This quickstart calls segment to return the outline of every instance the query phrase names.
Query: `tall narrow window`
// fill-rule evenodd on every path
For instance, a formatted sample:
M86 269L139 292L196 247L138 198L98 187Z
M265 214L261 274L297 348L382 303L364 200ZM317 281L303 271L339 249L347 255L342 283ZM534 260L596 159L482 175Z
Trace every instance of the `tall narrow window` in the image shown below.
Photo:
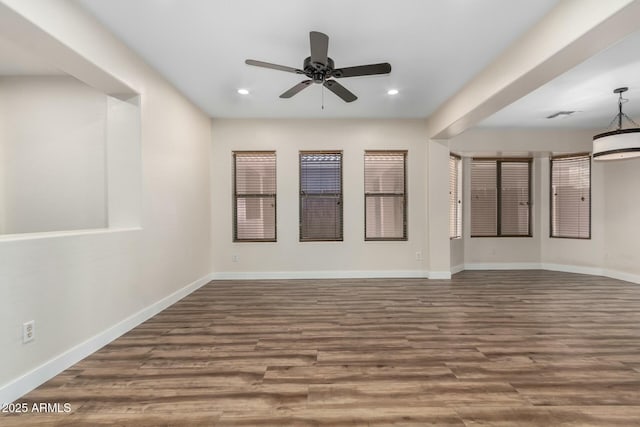
M494 237L498 235L498 199L497 162L494 160L489 160L473 159L471 166L471 237L490 236Z
M276 152L234 152L234 242L258 242L263 241L272 242L276 240Z
M531 159L513 159L509 160L493 159L473 159L471 169L471 237L508 237L531 236L531 218L530 187Z
M500 161L500 178L500 236L530 236L530 161L522 162Z
M365 240L407 240L407 217L406 208L407 204L406 189L406 151L366 151L365 156L364 172L365 178Z
M588 154L561 156L551 158L551 185L550 192L551 202L550 223L551 221L550 233L551 237L586 239L591 239L591 160Z
M449 218L450 238L460 238L462 234L462 212L461 189L461 159L459 156L451 154L449 157L449 170L450 174L449 187Z
M342 178L342 152L300 152L300 241L343 241Z

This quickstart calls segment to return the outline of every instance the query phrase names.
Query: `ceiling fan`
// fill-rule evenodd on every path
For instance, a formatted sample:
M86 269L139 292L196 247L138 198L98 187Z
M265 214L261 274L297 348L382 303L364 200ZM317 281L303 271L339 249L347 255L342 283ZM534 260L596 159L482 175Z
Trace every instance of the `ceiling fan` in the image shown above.
M308 79L301 82L281 94L279 98L290 98L309 86L313 83L321 84L346 102L354 102L358 97L332 78L342 78L372 75L387 74L391 72L391 66L388 62L341 68L335 68L333 59L328 56L328 44L329 38L326 34L315 31L310 31L310 44L311 56L303 60L303 70L256 60L248 59L244 62L249 65L273 69L292 73L305 75Z

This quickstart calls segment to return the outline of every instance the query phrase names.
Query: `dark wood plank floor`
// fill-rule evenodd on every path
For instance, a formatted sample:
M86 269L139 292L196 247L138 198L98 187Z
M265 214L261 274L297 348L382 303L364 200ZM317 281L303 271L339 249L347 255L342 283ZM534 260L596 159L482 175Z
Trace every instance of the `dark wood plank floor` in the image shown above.
M17 401L71 403L71 414L0 415L0 425L218 425L223 426L288 425L365 426L379 425L512 426L640 426L640 285L600 277L542 271L462 272L449 281L410 279L353 280L233 281L212 282Z

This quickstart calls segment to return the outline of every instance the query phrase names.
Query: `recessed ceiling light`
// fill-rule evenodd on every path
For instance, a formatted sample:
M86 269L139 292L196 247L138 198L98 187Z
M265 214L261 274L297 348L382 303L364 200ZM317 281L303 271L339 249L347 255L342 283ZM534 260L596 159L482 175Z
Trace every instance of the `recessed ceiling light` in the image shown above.
M247 95L249 94L249 90L247 89L241 88L237 90L238 93L242 95Z
M391 89L387 91L387 94L390 95L396 95L400 92L396 89Z

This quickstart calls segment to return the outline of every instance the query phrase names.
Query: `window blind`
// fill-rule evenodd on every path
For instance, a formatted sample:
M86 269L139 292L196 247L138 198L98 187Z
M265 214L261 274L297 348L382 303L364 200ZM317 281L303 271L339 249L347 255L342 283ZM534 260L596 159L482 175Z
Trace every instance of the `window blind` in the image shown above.
M501 161L500 179L501 186L500 193L500 236L528 236L530 228L529 185L529 178L530 162L511 162Z
M300 241L343 241L342 180L342 152L300 152Z
M485 160L473 159L471 166L471 236L497 236L498 232L497 225L497 208L498 204L497 183L497 161L493 160Z
M590 239L591 235L591 162L590 155L579 155L556 157L551 158L551 190L551 228L550 233L551 237Z
M234 241L238 242L247 241L255 242L260 241L276 241L276 157L275 152L234 152Z
M459 238L462 234L462 212L461 189L461 167L460 169L461 161L460 157L453 155L449 155L449 220L450 238Z
M407 240L406 191L406 151L366 151L364 156L365 200L365 240Z
M471 169L471 237L494 237L527 236L531 235L530 177L531 159L515 160L485 159L473 159Z

